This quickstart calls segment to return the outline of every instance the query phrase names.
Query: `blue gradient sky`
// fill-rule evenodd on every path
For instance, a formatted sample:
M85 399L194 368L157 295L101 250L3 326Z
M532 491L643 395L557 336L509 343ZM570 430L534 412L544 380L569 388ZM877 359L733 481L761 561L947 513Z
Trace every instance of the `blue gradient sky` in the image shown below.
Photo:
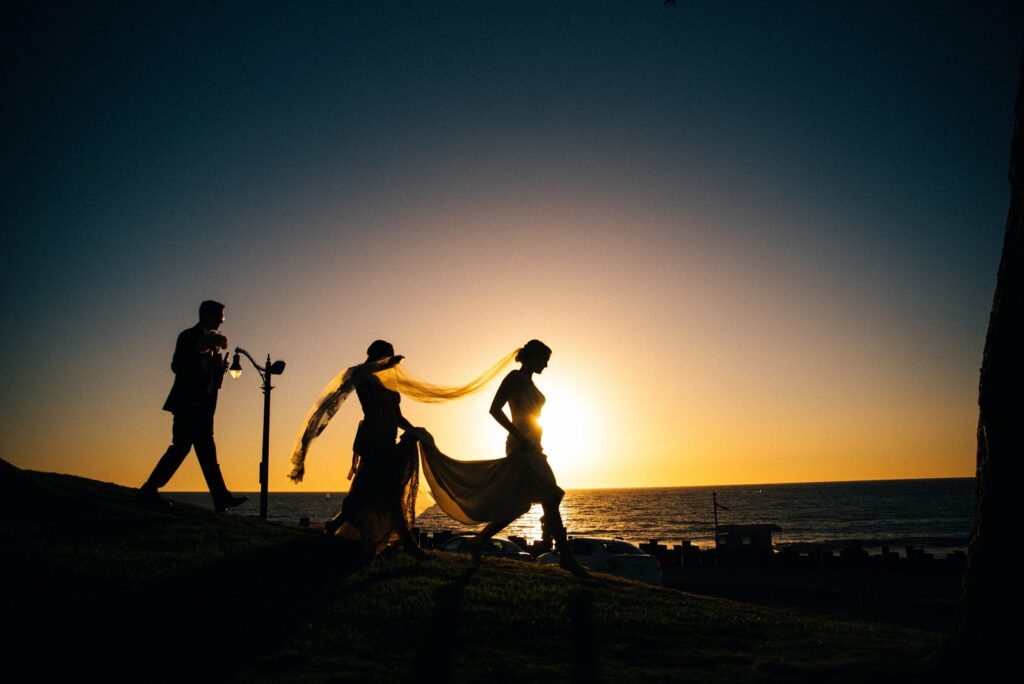
M193 323L201 299L225 301L230 342L289 362L274 394L272 487L284 489L291 440L320 388L378 337L391 338L413 372L442 382L468 379L525 339L540 337L556 352L539 385L547 394L551 461L566 487L790 481L972 474L977 376L1008 202L1006 171L1024 20L1019 3L683 3L672 9L655 2L479 3L273 3L195 2L4 10L3 215L0 272L3 329L0 455L19 466L69 472L135 485L143 480L169 439L170 416L161 412L175 335ZM222 393L217 432L224 473L233 489L254 489L262 400L251 372ZM502 437L482 398L461 405L406 408L455 456L498 456ZM352 405L325 434L304 489L337 489L358 409ZM202 489L198 468L190 459L170 488Z

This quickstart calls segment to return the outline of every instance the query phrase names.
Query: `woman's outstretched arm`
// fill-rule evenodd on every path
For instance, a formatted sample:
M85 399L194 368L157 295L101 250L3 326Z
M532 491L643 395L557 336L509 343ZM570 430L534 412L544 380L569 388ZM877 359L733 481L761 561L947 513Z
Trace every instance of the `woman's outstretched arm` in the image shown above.
M396 406L396 410L398 426L404 431L415 431L419 429L411 424L403 415L401 411L400 406Z
M356 387L373 375L377 373L391 368L395 366L403 360L405 356L395 356L384 359L370 361L354 366L350 369L349 383Z
M429 441L433 439L424 429L413 425L405 418L401 411L400 405L396 405L396 410L398 426L404 431L412 433L415 437L421 441Z

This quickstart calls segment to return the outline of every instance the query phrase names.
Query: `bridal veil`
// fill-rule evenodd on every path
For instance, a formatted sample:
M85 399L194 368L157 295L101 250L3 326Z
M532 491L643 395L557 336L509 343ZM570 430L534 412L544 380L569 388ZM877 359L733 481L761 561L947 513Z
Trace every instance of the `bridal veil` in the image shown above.
M426 382L407 373L399 366L387 367L390 359L383 359L348 368L331 380L320 394L294 444L292 458L293 467L289 477L296 483L303 481L305 462L312 443L323 431L349 395L357 386L372 374L376 374L385 387L419 402L436 403L458 399L480 391L511 364L519 350L518 348L500 359L482 374L462 386L444 386ZM425 466L425 472L433 494L436 482L432 477L429 470ZM451 461L431 444L429 450ZM461 519L450 512L443 504L442 509L457 520ZM427 445L421 444L421 454L428 452Z

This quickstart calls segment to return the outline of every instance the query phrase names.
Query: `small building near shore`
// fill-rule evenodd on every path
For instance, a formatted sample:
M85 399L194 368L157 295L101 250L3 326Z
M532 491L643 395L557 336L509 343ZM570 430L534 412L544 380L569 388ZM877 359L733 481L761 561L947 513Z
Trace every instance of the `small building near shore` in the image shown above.
M716 539L716 549L719 560L749 562L757 562L770 560L773 554L772 532L781 532L781 527L774 524L750 524L746 525L722 525L717 528Z

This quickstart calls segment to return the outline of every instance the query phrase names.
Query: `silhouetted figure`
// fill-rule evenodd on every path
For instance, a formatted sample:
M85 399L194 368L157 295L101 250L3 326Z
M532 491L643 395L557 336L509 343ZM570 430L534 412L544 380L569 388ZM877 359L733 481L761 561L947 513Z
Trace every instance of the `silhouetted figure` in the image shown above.
M217 460L213 431L217 397L227 365L227 355L220 352L228 347L228 339L218 331L224 320L224 305L208 299L200 304L198 324L183 331L178 336L171 366L176 378L163 408L173 414L172 442L139 492L140 499L149 503L166 505L158 494L158 489L166 485L193 447L213 500L214 508L219 512L242 504L248 497L234 497L226 487Z
M543 372L550 360L551 349L538 340L531 340L517 353L516 360L521 363L521 368L510 372L501 383L491 404L490 413L509 434L506 443L506 460L519 462L523 466L507 471L518 475L507 479L498 477L506 490L514 489L532 501L540 501L544 511L542 521L544 538L554 539L560 558L560 565L574 574L584 577L588 574L576 561L567 542L567 533L562 520L559 507L565 492L557 484L541 444L542 430L538 421L546 399L533 382L532 376ZM514 520L506 518L489 522L469 544L475 562L479 562L481 548L484 543ZM511 411L511 421L504 411L506 403Z
M349 476L353 483L343 501L341 512L325 525L327 533L353 537L356 531L362 543L364 556L372 557L396 535L407 553L421 559L428 557L411 534L410 526L414 518L414 507L418 484L418 452L415 439L418 430L405 419L400 410L400 394L385 387L375 373L392 368L402 360L403 356L396 356L392 344L378 339L367 350L367 362L351 369L346 383L355 388L364 416L357 430L353 446L353 462ZM400 442L396 442L399 427L405 432Z
M508 433L505 458L482 460L456 460L440 452L430 434L420 434L422 465L435 502L449 517L466 524L488 523L469 545L475 561L479 562L480 550L492 536L529 510L535 502L543 505L543 536L556 542L561 566L579 576L587 575L575 559L567 539L559 508L564 492L558 485L541 444L542 429L538 421L546 399L533 382L533 375L541 373L548 364L552 350L538 340L532 340L516 351L514 358L522 367L508 373L499 387L490 408L490 414ZM504 410L506 404L511 408L511 420Z

